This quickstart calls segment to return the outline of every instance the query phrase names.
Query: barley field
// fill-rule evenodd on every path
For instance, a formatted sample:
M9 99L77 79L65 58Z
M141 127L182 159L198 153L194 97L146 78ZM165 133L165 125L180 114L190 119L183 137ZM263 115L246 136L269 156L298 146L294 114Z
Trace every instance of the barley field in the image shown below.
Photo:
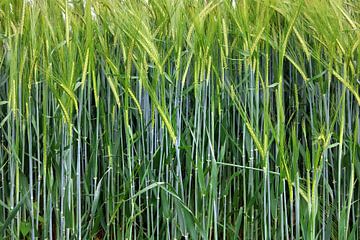
M0 239L96 239L153 239L265 239L297 240L360 239L360 0L0 0Z

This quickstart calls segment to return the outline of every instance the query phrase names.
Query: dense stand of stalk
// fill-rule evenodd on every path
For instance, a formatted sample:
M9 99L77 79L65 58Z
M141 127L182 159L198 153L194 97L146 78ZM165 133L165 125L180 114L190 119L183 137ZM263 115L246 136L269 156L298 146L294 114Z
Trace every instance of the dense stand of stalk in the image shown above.
M1 0L0 5L0 238L9 239L354 239L360 239L360 112L360 2L355 0L238 0L185 0L135 1Z

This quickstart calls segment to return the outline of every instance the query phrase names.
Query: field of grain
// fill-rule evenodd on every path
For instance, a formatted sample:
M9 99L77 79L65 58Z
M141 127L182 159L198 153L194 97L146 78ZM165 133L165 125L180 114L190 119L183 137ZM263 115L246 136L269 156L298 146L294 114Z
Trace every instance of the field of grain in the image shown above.
M360 239L360 5L359 0L0 0L0 239L155 239L298 239Z

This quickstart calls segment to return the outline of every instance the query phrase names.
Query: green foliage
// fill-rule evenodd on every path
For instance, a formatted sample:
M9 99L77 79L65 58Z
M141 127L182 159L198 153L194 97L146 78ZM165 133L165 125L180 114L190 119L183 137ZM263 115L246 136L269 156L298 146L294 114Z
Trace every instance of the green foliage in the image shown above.
M360 195L360 112L360 2L355 0L135 0L116 1L104 0L69 1L65 0L14 1L4 0L0 3L0 239L282 239L360 239Z

